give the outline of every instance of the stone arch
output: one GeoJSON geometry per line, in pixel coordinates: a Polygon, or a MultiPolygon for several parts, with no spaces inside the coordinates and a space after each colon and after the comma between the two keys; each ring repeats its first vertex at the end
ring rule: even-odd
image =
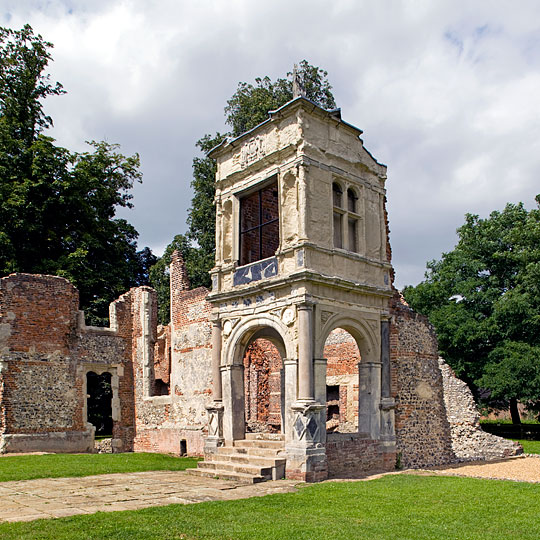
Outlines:
{"type": "Polygon", "coordinates": [[[381,381],[380,343],[376,333],[377,324],[374,329],[364,320],[355,318],[350,314],[336,314],[328,320],[322,329],[321,334],[316,344],[316,351],[321,359],[324,354],[324,348],[327,338],[334,329],[341,328],[347,331],[356,341],[361,357],[358,372],[358,431],[377,441],[380,437],[380,415],[381,381]]]}
{"type": "MultiPolygon", "coordinates": [[[[244,370],[243,360],[248,346],[257,339],[262,338],[266,339],[276,346],[283,360],[295,357],[295,345],[287,327],[278,316],[270,314],[248,316],[235,326],[224,345],[221,366],[224,411],[223,420],[224,439],[230,441],[244,438],[246,426],[245,421],[245,403],[244,370]]],[[[282,390],[282,405],[281,410],[285,412],[287,404],[282,390]]],[[[282,430],[287,429],[282,421],[282,430]]]]}
{"type": "Polygon", "coordinates": [[[355,340],[360,352],[362,362],[373,361],[379,361],[379,347],[378,340],[372,328],[363,320],[354,318],[349,315],[335,314],[323,326],[319,337],[315,345],[316,357],[322,358],[324,354],[324,349],[326,341],[331,332],[337,328],[341,328],[347,331],[355,340]]]}
{"type": "Polygon", "coordinates": [[[250,343],[259,338],[265,338],[272,342],[278,349],[283,358],[292,358],[296,357],[294,344],[292,340],[287,326],[276,316],[266,314],[248,317],[235,326],[228,339],[223,350],[222,361],[222,365],[241,365],[243,356],[250,343]]]}

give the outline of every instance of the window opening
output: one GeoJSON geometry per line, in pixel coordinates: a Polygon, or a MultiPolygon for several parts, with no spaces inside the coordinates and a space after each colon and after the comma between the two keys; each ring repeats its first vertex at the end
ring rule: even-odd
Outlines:
{"type": "Polygon", "coordinates": [[[334,182],[332,186],[333,196],[333,206],[340,208],[342,207],[342,190],[339,184],[335,182],[334,182]]]}
{"type": "Polygon", "coordinates": [[[273,256],[279,247],[279,220],[277,180],[259,190],[240,199],[240,265],[244,265],[273,256]]]}
{"type": "Polygon", "coordinates": [[[333,223],[334,243],[334,247],[343,248],[342,222],[342,218],[343,218],[342,214],[338,213],[339,212],[334,212],[333,217],[333,223]]]}
{"type": "Polygon", "coordinates": [[[349,188],[347,191],[347,200],[348,204],[347,205],[348,211],[357,213],[356,212],[356,204],[357,198],[353,190],[349,188]]]}
{"type": "Polygon", "coordinates": [[[95,434],[102,436],[111,436],[113,431],[112,408],[112,397],[111,374],[107,372],[100,374],[91,371],[86,374],[87,382],[87,421],[95,426],[96,430],[95,434]]]}
{"type": "Polygon", "coordinates": [[[348,218],[348,241],[349,245],[348,247],[349,251],[358,252],[357,245],[357,220],[353,218],[348,218]]]}

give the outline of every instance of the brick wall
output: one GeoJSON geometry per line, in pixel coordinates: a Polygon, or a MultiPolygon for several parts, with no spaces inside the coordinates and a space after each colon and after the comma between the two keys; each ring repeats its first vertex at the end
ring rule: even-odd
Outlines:
{"type": "Polygon", "coordinates": [[[389,464],[385,462],[384,457],[383,450],[380,442],[360,437],[358,434],[346,433],[333,433],[327,435],[326,449],[328,468],[328,474],[330,478],[358,478],[370,473],[394,469],[395,462],[389,464]]]}
{"type": "Polygon", "coordinates": [[[259,432],[281,432],[281,379],[282,359],[277,349],[270,341],[263,339],[257,339],[248,347],[244,360],[245,404],[245,412],[248,431],[259,432]]]}
{"type": "Polygon", "coordinates": [[[180,253],[174,252],[170,267],[171,293],[171,323],[168,330],[163,330],[167,344],[159,344],[156,325],[157,303],[155,292],[149,288],[133,289],[133,328],[132,333],[134,390],[135,398],[135,425],[134,450],[139,451],[148,451],[180,453],[183,440],[189,455],[203,455],[204,437],[207,432],[207,414],[206,407],[211,401],[211,325],[209,320],[211,307],[206,300],[208,292],[204,287],[190,290],[186,272],[180,253]],[[151,296],[150,325],[153,333],[151,337],[150,360],[154,373],[150,376],[157,377],[165,372],[161,350],[170,346],[171,351],[169,375],[170,394],[166,396],[156,396],[146,395],[144,389],[145,372],[143,364],[143,339],[140,314],[144,311],[141,295],[145,292],[151,296]]]}

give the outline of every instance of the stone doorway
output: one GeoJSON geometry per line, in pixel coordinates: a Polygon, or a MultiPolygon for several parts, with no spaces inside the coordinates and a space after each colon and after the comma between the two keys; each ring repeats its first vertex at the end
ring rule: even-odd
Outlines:
{"type": "Polygon", "coordinates": [[[327,361],[326,380],[326,404],[327,408],[326,423],[327,433],[358,433],[359,387],[359,373],[358,366],[361,359],[360,351],[354,337],[343,328],[336,328],[331,332],[326,340],[324,348],[324,357],[327,361]]]}
{"type": "Polygon", "coordinates": [[[93,371],[88,371],[86,377],[87,407],[86,406],[87,418],[87,422],[91,423],[96,429],[95,434],[99,436],[112,436],[113,432],[112,403],[113,392],[111,383],[112,379],[111,373],[105,372],[98,374],[93,371]]]}
{"type": "Polygon", "coordinates": [[[276,346],[268,340],[260,337],[252,342],[247,348],[243,359],[246,433],[282,433],[282,417],[283,405],[282,401],[283,391],[283,364],[281,356],[276,346]]]}

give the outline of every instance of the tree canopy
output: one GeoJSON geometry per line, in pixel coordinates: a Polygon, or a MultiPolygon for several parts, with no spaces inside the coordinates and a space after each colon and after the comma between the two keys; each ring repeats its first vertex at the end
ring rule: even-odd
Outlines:
{"type": "Polygon", "coordinates": [[[528,211],[523,204],[508,204],[502,212],[494,211],[485,219],[470,214],[466,215],[465,224],[458,229],[459,240],[453,251],[443,254],[441,260],[428,262],[425,281],[414,287],[406,287],[402,293],[412,308],[427,315],[437,331],[441,353],[458,374],[476,390],[487,389],[491,400],[502,400],[510,406],[514,422],[520,422],[517,407],[518,400],[537,410],[540,402],[540,196],[536,196],[538,207],[528,211]]]}
{"type": "MultiPolygon", "coordinates": [[[[237,136],[251,129],[268,118],[268,112],[282,106],[293,98],[293,82],[289,71],[286,78],[279,78],[274,82],[268,76],[255,79],[255,84],[240,82],[236,91],[228,101],[225,109],[226,123],[231,127],[231,131],[225,134],[205,135],[195,143],[204,156],[193,158],[193,178],[191,184],[194,194],[188,214],[188,231],[186,235],[177,235],[168,247],[156,268],[152,271],[150,280],[152,285],[158,292],[160,323],[166,323],[169,319],[168,310],[163,306],[169,306],[168,274],[166,273],[173,250],[181,248],[192,287],[210,286],[209,270],[214,266],[215,244],[215,207],[214,202],[216,165],[215,160],[205,155],[228,136],[237,136]]],[[[326,109],[334,109],[336,105],[327,76],[327,72],[303,60],[299,65],[297,73],[307,98],[326,109]]]]}
{"type": "Polygon", "coordinates": [[[52,124],[52,119],[44,113],[43,101],[49,96],[65,93],[60,83],[52,83],[45,71],[52,58],[50,51],[52,45],[26,25],[22,30],[0,29],[0,271],[2,275],[17,272],[43,273],[59,275],[69,279],[79,288],[82,307],[91,323],[103,323],[108,313],[108,304],[129,287],[148,282],[148,268],[157,261],[148,248],[138,252],[136,240],[139,233],[125,219],[115,219],[116,207],[130,207],[132,183],[141,181],[138,155],[127,157],[119,153],[119,145],[92,141],[88,152],[76,153],[56,145],[54,139],[43,134],[52,124]]]}

